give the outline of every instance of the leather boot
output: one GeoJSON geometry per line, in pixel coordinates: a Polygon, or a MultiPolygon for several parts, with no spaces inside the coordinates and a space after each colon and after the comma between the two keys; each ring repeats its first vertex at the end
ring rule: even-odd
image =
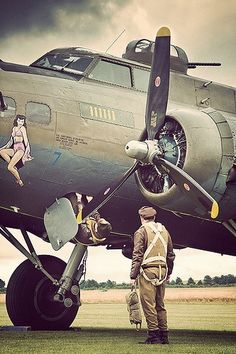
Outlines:
{"type": "Polygon", "coordinates": [[[158,330],[150,330],[152,331],[148,331],[148,336],[145,342],[143,343],[148,344],[160,344],[162,343],[160,339],[159,332],[158,330]]]}
{"type": "Polygon", "coordinates": [[[160,338],[161,343],[164,344],[169,344],[168,331],[164,331],[160,330],[159,332],[160,338]]]}

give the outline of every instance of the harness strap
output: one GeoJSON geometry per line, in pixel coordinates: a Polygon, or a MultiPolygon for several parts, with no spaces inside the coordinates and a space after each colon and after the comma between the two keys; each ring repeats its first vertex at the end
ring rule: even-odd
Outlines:
{"type": "Polygon", "coordinates": [[[166,277],[166,274],[164,278],[160,280],[159,278],[154,278],[152,279],[148,278],[148,277],[144,271],[143,272],[142,274],[145,279],[150,282],[155,286],[158,286],[162,284],[165,280],[167,276],[166,277]]]}
{"type": "Polygon", "coordinates": [[[144,265],[150,262],[157,261],[162,261],[166,263],[166,258],[163,256],[153,256],[155,257],[150,257],[144,260],[143,259],[142,265],[144,265]]]}
{"type": "Polygon", "coordinates": [[[148,257],[148,255],[156,244],[159,238],[165,250],[165,254],[167,254],[167,243],[160,233],[163,229],[162,225],[159,222],[157,225],[153,223],[148,223],[148,225],[143,226],[145,227],[146,226],[150,228],[155,234],[155,235],[152,241],[147,249],[144,254],[143,261],[141,265],[140,274],[142,274],[147,281],[149,281],[155,286],[161,285],[165,280],[167,277],[167,273],[168,271],[166,261],[166,257],[162,256],[159,254],[158,256],[148,257]],[[165,275],[163,279],[161,279],[161,265],[159,265],[159,278],[150,279],[146,274],[143,265],[155,261],[163,261],[166,267],[166,271],[165,275]]]}
{"type": "Polygon", "coordinates": [[[152,249],[155,245],[158,240],[159,236],[159,230],[155,228],[153,224],[149,223],[151,224],[149,225],[152,230],[155,234],[155,236],[149,246],[146,250],[144,254],[143,260],[144,258],[145,260],[147,256],[151,251],[152,249]]]}
{"type": "Polygon", "coordinates": [[[165,253],[167,253],[167,243],[163,237],[162,236],[160,232],[163,231],[163,228],[161,224],[159,222],[157,225],[157,229],[156,226],[152,223],[151,223],[148,225],[157,236],[158,234],[158,239],[159,237],[161,241],[165,250],[165,253]]]}

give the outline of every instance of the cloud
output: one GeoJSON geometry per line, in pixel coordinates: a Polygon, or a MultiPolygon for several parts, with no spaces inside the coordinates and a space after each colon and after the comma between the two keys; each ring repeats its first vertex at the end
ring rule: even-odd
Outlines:
{"type": "Polygon", "coordinates": [[[15,0],[6,1],[1,4],[1,19],[0,23],[1,41],[13,35],[30,31],[43,33],[60,28],[66,24],[65,30],[75,29],[83,32],[87,34],[92,33],[103,27],[103,24],[110,21],[114,12],[116,12],[127,3],[125,0],[114,0],[110,1],[104,0],[77,0],[27,0],[21,1],[15,0]]]}
{"type": "Polygon", "coordinates": [[[235,273],[236,258],[233,256],[222,256],[216,253],[199,250],[188,248],[181,250],[175,250],[176,256],[175,263],[172,276],[172,280],[179,276],[184,280],[187,280],[190,276],[195,280],[203,279],[205,275],[216,276],[231,274],[235,273]]]}
{"type": "Polygon", "coordinates": [[[7,61],[23,64],[29,64],[51,49],[61,47],[80,46],[104,52],[119,34],[125,29],[127,30],[112,47],[108,52],[121,57],[129,41],[140,38],[154,39],[157,29],[164,25],[170,27],[172,35],[172,43],[179,46],[185,50],[190,61],[214,62],[222,62],[222,67],[202,67],[188,72],[192,75],[234,86],[235,82],[235,69],[234,60],[236,55],[235,36],[235,26],[236,8],[234,0],[228,0],[224,2],[212,0],[189,0],[187,4],[185,0],[150,0],[146,3],[141,0],[67,0],[39,0],[11,1],[1,4],[1,18],[0,25],[1,59],[7,61]]]}

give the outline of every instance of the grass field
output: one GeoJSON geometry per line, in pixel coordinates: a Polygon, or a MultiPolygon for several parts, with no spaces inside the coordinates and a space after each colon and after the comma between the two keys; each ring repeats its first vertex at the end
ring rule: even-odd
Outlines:
{"type": "MultiPolygon", "coordinates": [[[[136,332],[133,326],[129,325],[128,314],[125,304],[117,303],[102,303],[98,304],[92,303],[84,303],[81,307],[76,319],[73,324],[73,327],[80,327],[82,331],[73,331],[49,332],[45,331],[33,332],[14,332],[0,331],[0,353],[66,353],[78,353],[93,354],[118,353],[123,354],[144,353],[152,353],[156,352],[163,353],[188,354],[201,353],[205,354],[210,353],[227,353],[234,354],[236,351],[236,306],[235,302],[200,302],[179,303],[174,301],[167,304],[170,332],[170,345],[165,346],[161,345],[145,345],[137,343],[144,340],[146,336],[146,326],[144,322],[141,332],[136,332]]],[[[1,303],[0,308],[0,326],[11,324],[6,312],[5,305],[1,303]]]]}

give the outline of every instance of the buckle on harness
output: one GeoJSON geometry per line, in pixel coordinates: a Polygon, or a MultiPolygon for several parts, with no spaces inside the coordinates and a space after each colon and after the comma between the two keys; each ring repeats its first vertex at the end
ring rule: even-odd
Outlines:
{"type": "Polygon", "coordinates": [[[151,282],[154,283],[152,284],[156,286],[160,285],[161,281],[157,278],[153,278],[155,279],[151,279],[151,282]]]}

